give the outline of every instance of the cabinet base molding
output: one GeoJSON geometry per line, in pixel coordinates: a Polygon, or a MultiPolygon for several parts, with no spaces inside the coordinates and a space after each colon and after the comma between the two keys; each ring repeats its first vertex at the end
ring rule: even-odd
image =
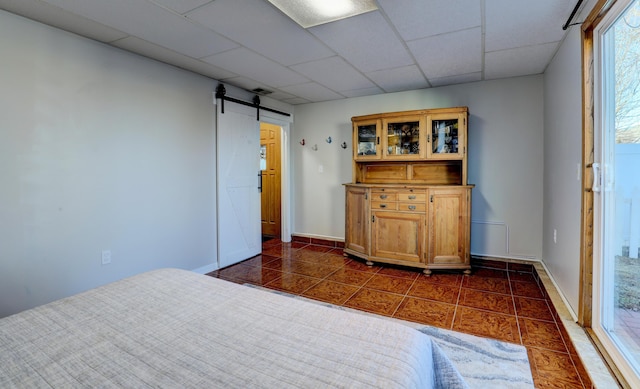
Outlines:
{"type": "Polygon", "coordinates": [[[464,275],[471,275],[471,264],[447,265],[440,266],[421,263],[407,263],[407,261],[390,259],[381,257],[372,257],[346,248],[342,250],[345,257],[354,257],[364,261],[367,266],[372,266],[375,264],[387,264],[403,266],[412,268],[421,269],[426,276],[430,276],[434,271],[443,270],[451,271],[452,270],[462,270],[464,275]]]}

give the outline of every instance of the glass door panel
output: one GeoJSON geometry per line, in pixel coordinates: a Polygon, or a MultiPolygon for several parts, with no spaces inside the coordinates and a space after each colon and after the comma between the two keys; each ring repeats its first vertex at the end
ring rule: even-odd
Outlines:
{"type": "Polygon", "coordinates": [[[458,130],[463,120],[459,115],[451,116],[433,115],[430,120],[428,126],[429,130],[428,141],[430,142],[429,153],[429,157],[458,159],[463,157],[464,152],[464,142],[461,138],[463,132],[458,130]]]}
{"type": "Polygon", "coordinates": [[[425,154],[425,148],[421,146],[424,144],[424,119],[417,117],[408,117],[389,120],[385,120],[382,127],[386,130],[384,148],[385,158],[398,159],[415,159],[424,158],[425,154]]]}
{"type": "Polygon", "coordinates": [[[380,136],[378,131],[379,127],[379,121],[370,121],[372,122],[359,123],[353,124],[356,128],[355,134],[354,145],[355,158],[358,160],[379,159],[381,155],[380,150],[380,136]]]}
{"type": "Polygon", "coordinates": [[[620,8],[619,16],[600,32],[599,49],[601,94],[599,107],[598,134],[595,141],[597,160],[594,164],[594,199],[597,221],[594,232],[600,239],[599,249],[594,251],[594,268],[598,270],[594,284],[595,307],[594,316],[594,329],[614,359],[627,380],[640,383],[640,284],[640,176],[637,172],[640,165],[640,93],[636,93],[640,88],[640,0],[622,2],[619,6],[626,4],[627,8],[620,8]]]}

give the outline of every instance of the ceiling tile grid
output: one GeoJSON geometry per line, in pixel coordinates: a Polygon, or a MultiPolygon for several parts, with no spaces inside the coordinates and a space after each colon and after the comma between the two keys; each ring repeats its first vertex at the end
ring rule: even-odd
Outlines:
{"type": "Polygon", "coordinates": [[[410,0],[377,0],[404,40],[408,41],[480,26],[482,22],[481,15],[481,0],[432,0],[428,1],[410,0]]]}
{"type": "Polygon", "coordinates": [[[397,92],[405,90],[427,88],[429,85],[418,66],[413,65],[403,67],[390,69],[386,69],[373,72],[366,74],[370,79],[378,85],[386,92],[397,92]]]}
{"type": "Polygon", "coordinates": [[[234,42],[285,66],[333,56],[335,53],[275,8],[265,1],[247,0],[215,0],[187,14],[188,18],[218,32],[234,42]]]}
{"type": "Polygon", "coordinates": [[[481,71],[482,69],[482,55],[481,44],[482,40],[481,27],[471,29],[438,35],[433,36],[409,42],[408,43],[410,49],[416,58],[418,64],[424,73],[427,79],[444,77],[481,71]]]}
{"type": "Polygon", "coordinates": [[[501,0],[377,0],[378,10],[304,29],[266,0],[0,0],[0,9],[84,36],[248,90],[260,88],[272,91],[270,97],[293,105],[323,101],[543,73],[567,33],[561,29],[577,0],[545,0],[527,1],[501,0]]]}
{"type": "Polygon", "coordinates": [[[293,66],[291,68],[304,75],[310,79],[328,87],[328,88],[338,92],[348,90],[370,88],[375,86],[374,84],[340,57],[334,56],[334,57],[293,66]]]}
{"type": "Polygon", "coordinates": [[[410,65],[414,63],[405,45],[378,11],[365,14],[310,28],[313,34],[361,71],[367,72],[410,65]]]}

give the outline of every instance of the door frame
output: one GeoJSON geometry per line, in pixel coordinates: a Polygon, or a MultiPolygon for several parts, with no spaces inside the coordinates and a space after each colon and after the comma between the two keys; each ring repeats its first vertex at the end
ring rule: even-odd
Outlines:
{"type": "Polygon", "coordinates": [[[292,221],[291,214],[291,170],[290,163],[291,159],[290,144],[291,124],[293,121],[293,114],[289,117],[267,111],[260,111],[260,122],[262,122],[280,126],[281,130],[281,222],[281,242],[291,242],[292,221]]]}
{"type": "Polygon", "coordinates": [[[583,104],[582,186],[583,184],[581,227],[579,305],[578,322],[585,330],[623,387],[631,387],[629,380],[635,381],[638,377],[634,377],[630,367],[607,336],[599,329],[600,299],[595,295],[600,293],[601,264],[596,261],[596,252],[601,249],[599,230],[595,228],[597,223],[602,223],[593,190],[594,183],[602,187],[601,176],[596,170],[593,164],[601,162],[598,154],[600,145],[597,136],[601,118],[598,112],[601,94],[598,73],[600,69],[598,47],[599,32],[612,18],[617,17],[617,11],[624,7],[625,1],[598,0],[583,23],[582,30],[582,78],[583,104]]]}

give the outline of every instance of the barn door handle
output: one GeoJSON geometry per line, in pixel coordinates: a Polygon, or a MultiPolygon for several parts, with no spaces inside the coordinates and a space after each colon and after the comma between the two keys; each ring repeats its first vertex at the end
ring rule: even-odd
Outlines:
{"type": "Polygon", "coordinates": [[[261,194],[262,192],[262,173],[260,170],[258,173],[259,180],[258,189],[261,194]]]}

